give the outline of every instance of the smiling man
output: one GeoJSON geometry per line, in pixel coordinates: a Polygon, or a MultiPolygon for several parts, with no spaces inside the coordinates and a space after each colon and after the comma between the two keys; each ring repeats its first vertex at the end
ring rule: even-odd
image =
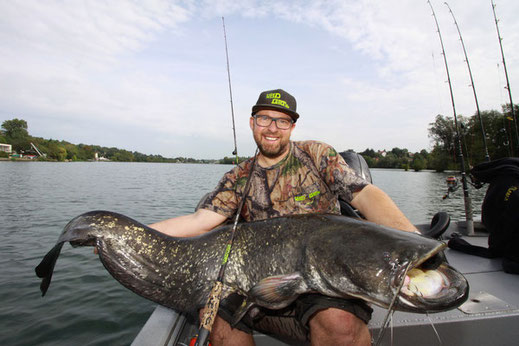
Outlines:
{"type": "MultiPolygon", "coordinates": [[[[394,228],[412,232],[417,230],[383,191],[358,176],[332,147],[324,143],[315,141],[289,141],[299,116],[295,98],[281,88],[262,92],[252,110],[252,115],[249,120],[254,139],[259,149],[256,159],[252,158],[242,163],[224,175],[213,192],[207,195],[195,213],[167,220],[151,225],[155,229],[173,236],[194,236],[209,231],[229,219],[239,212],[244,220],[253,221],[288,215],[314,213],[325,213],[340,214],[339,198],[349,202],[370,221],[394,228]],[[236,210],[244,197],[245,201],[242,210],[236,210]],[[245,191],[246,182],[250,179],[250,189],[245,191]]],[[[242,296],[235,295],[223,300],[210,337],[212,345],[253,345],[252,329],[270,331],[274,325],[284,326],[275,333],[293,339],[307,338],[314,345],[370,345],[371,339],[367,324],[371,316],[371,308],[359,300],[349,300],[320,296],[315,293],[302,296],[287,308],[277,311],[262,309],[253,317],[247,314],[233,329],[229,324],[234,312],[241,306],[242,296]]]]}

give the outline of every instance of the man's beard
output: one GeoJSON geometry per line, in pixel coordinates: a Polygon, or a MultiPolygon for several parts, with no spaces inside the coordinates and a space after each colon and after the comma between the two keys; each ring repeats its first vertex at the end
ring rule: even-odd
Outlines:
{"type": "Polygon", "coordinates": [[[261,133],[257,136],[259,137],[259,140],[255,134],[254,138],[257,145],[261,154],[266,157],[272,159],[276,158],[283,154],[287,149],[289,145],[289,140],[288,140],[284,142],[280,140],[279,146],[271,146],[263,145],[261,141],[262,137],[261,133]]]}

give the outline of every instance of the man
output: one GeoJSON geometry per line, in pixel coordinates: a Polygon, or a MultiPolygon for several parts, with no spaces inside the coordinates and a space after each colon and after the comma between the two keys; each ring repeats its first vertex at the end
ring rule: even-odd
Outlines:
{"type": "MultiPolygon", "coordinates": [[[[151,225],[155,229],[173,236],[194,236],[209,231],[234,216],[242,198],[246,200],[240,213],[245,220],[249,221],[293,214],[316,213],[339,213],[338,196],[357,208],[367,220],[383,225],[406,231],[417,232],[415,228],[384,192],[356,175],[331,146],[313,141],[291,142],[290,137],[299,115],[296,111],[296,101],[293,96],[281,89],[262,92],[252,110],[250,127],[259,150],[256,161],[249,159],[225,174],[214,191],[204,199],[195,213],[167,220],[151,225]],[[250,179],[250,189],[244,192],[247,179],[250,179]]],[[[363,302],[308,295],[295,302],[291,312],[302,330],[308,331],[313,345],[369,345],[371,340],[367,324],[371,316],[371,309],[363,302]]],[[[232,303],[223,302],[210,337],[213,345],[253,345],[250,325],[240,324],[232,329],[228,322],[233,311],[232,303]]]]}

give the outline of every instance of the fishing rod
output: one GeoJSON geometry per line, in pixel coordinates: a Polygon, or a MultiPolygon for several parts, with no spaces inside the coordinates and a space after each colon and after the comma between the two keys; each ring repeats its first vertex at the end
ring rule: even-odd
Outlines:
{"type": "Polygon", "coordinates": [[[453,111],[456,133],[456,142],[458,149],[458,153],[461,171],[462,184],[464,195],[464,201],[466,220],[466,229],[467,235],[474,235],[474,229],[472,211],[471,200],[468,192],[468,188],[464,158],[461,143],[460,131],[458,124],[452,87],[444,45],[436,15],[430,0],[426,1],[430,6],[437,30],[441,46],[447,76],[453,111]]]}
{"type": "MultiPolygon", "coordinates": [[[[250,188],[252,171],[256,162],[257,151],[256,150],[248,178],[244,189],[242,198],[239,203],[230,236],[229,240],[226,246],[217,278],[214,283],[205,306],[199,329],[198,335],[196,338],[195,346],[204,346],[208,343],[208,338],[217,315],[221,297],[225,272],[234,239],[239,218],[245,202],[246,197],[250,188]]],[[[238,165],[238,158],[236,137],[233,106],[229,62],[224,17],[222,19],[226,54],[228,79],[233,127],[234,141],[235,148],[233,153],[236,157],[236,165],[238,165]]]]}
{"type": "Polygon", "coordinates": [[[229,62],[229,57],[228,52],[226,32],[225,25],[224,17],[222,17],[222,22],[224,38],[225,45],[226,59],[227,70],[230,99],[231,112],[233,129],[234,143],[234,150],[232,153],[236,158],[236,164],[237,166],[239,162],[238,158],[237,143],[235,125],[235,121],[233,103],[232,91],[230,71],[229,62]]]}
{"type": "Polygon", "coordinates": [[[207,344],[208,338],[217,315],[222,293],[224,276],[226,267],[230,254],[235,236],[237,226],[240,215],[242,209],[248,192],[250,188],[250,186],[252,171],[256,162],[256,153],[252,163],[251,171],[247,180],[242,198],[238,207],[231,232],[230,238],[226,246],[217,278],[210,293],[204,309],[204,311],[199,328],[198,336],[196,338],[195,346],[204,346],[207,344]]]}
{"type": "Polygon", "coordinates": [[[487,143],[485,130],[481,115],[478,101],[474,82],[468,57],[463,40],[460,29],[456,20],[453,12],[447,2],[443,2],[448,8],[451,14],[458,32],[460,40],[463,50],[470,78],[471,84],[473,91],[477,112],[477,116],[479,120],[482,134],[483,142],[485,153],[485,162],[489,162],[490,160],[487,143]]]}
{"type": "MultiPolygon", "coordinates": [[[[493,0],[491,0],[492,8],[495,22],[497,31],[500,48],[503,64],[507,85],[505,88],[508,92],[512,117],[515,127],[515,133],[517,149],[519,150],[519,134],[517,125],[517,121],[514,109],[514,103],[513,105],[511,90],[507,70],[504,53],[502,44],[502,40],[500,33],[498,24],[498,20],[496,16],[495,9],[496,6],[493,0]]],[[[512,157],[514,152],[513,146],[511,138],[509,138],[510,146],[512,153],[512,157]]]]}

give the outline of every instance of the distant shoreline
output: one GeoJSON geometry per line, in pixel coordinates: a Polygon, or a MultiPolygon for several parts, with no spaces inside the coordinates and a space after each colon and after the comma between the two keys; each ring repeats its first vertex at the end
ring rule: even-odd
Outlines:
{"type": "MultiPolygon", "coordinates": [[[[63,163],[87,162],[90,163],[138,163],[136,164],[142,163],[165,164],[188,164],[197,165],[201,164],[214,165],[233,165],[226,163],[218,163],[188,162],[148,162],[126,161],[65,161],[49,160],[27,159],[17,159],[0,158],[0,162],[2,161],[19,162],[40,162],[63,163]]],[[[459,172],[454,170],[446,170],[442,172],[437,172],[433,170],[425,169],[418,172],[447,173],[451,173],[453,174],[459,172]]],[[[401,168],[378,168],[374,167],[369,170],[394,170],[398,171],[401,170],[406,171],[405,169],[401,168]]],[[[413,169],[406,170],[410,172],[415,172],[413,169]]]]}
{"type": "Polygon", "coordinates": [[[77,161],[69,160],[60,161],[56,160],[43,160],[35,159],[13,158],[0,158],[0,161],[9,162],[40,162],[63,163],[85,162],[92,163],[156,163],[179,164],[191,164],[195,165],[200,164],[228,165],[232,165],[232,163],[224,163],[214,162],[210,163],[206,162],[164,162],[142,161],[108,161],[102,160],[98,161],[92,160],[75,160],[77,161]]]}

